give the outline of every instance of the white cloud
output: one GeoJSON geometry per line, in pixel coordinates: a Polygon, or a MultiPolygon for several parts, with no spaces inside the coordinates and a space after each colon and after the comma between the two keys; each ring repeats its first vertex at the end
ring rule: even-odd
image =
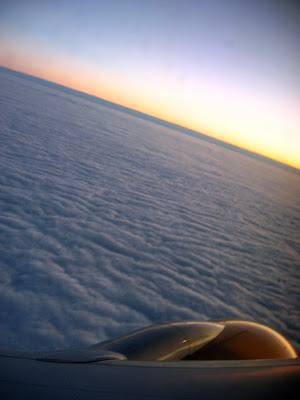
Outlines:
{"type": "Polygon", "coordinates": [[[292,173],[169,129],[0,72],[1,106],[0,124],[2,139],[1,207],[0,226],[2,236],[0,274],[1,333],[0,346],[19,348],[60,348],[91,344],[158,321],[193,319],[236,318],[255,320],[278,330],[299,347],[299,303],[297,299],[299,287],[297,240],[296,233],[299,228],[299,206],[296,202],[300,178],[292,173]]]}

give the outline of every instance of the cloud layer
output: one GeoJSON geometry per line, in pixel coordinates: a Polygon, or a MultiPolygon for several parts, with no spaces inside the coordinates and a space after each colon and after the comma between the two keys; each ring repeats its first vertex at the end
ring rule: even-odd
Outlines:
{"type": "Polygon", "coordinates": [[[0,347],[45,349],[71,347],[92,344],[155,322],[195,319],[242,318],[266,324],[282,333],[299,349],[300,338],[299,281],[299,231],[300,225],[299,190],[299,175],[271,166],[221,147],[88,101],[0,72],[0,125],[2,146],[1,203],[0,227],[2,236],[0,275],[1,332],[0,347]]]}

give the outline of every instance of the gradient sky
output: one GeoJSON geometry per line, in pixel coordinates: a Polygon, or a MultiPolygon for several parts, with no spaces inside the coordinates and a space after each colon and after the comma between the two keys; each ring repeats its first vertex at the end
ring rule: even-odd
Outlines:
{"type": "Polygon", "coordinates": [[[206,0],[153,0],[149,1],[139,0],[50,0],[3,0],[0,4],[0,65],[56,82],[185,126],[300,168],[300,3],[288,0],[206,0]]]}

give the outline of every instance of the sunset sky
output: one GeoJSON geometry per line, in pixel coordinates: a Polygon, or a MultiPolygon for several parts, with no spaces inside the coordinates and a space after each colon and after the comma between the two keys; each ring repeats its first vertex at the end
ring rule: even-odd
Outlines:
{"type": "Polygon", "coordinates": [[[0,3],[0,65],[71,87],[187,127],[300,168],[300,3],[290,0],[218,0],[150,0],[68,0],[5,0],[0,3]]]}

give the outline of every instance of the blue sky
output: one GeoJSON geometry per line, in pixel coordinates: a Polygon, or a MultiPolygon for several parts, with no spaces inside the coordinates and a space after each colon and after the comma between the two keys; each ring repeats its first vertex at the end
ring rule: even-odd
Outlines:
{"type": "Polygon", "coordinates": [[[293,1],[253,1],[249,2],[233,0],[191,1],[92,1],[14,1],[1,2],[0,25],[0,61],[1,65],[69,86],[188,127],[300,168],[299,150],[300,146],[300,82],[299,73],[300,67],[299,34],[300,7],[293,1]]]}

